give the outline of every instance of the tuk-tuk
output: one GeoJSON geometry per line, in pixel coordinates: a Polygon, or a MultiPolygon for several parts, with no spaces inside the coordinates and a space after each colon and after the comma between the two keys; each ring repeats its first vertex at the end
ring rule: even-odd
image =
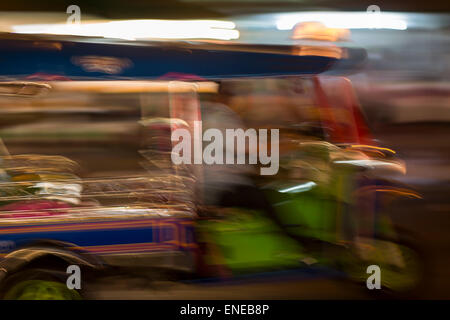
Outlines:
{"type": "Polygon", "coordinates": [[[414,192],[377,176],[380,171],[404,173],[404,164],[395,157],[395,151],[378,146],[367,125],[350,82],[344,75],[364,63],[365,50],[352,47],[342,48],[343,55],[329,55],[326,47],[276,46],[257,46],[191,42],[164,42],[91,41],[75,38],[3,35],[0,41],[1,160],[0,205],[0,284],[2,297],[8,299],[81,298],[84,290],[66,288],[67,266],[76,265],[95,279],[112,272],[141,272],[152,278],[171,276],[181,280],[214,279],[219,282],[227,279],[282,270],[331,270],[365,284],[367,266],[375,264],[383,269],[382,286],[394,291],[409,291],[420,280],[420,264],[416,251],[402,242],[386,211],[390,207],[385,203],[400,196],[421,197],[414,192]],[[180,128],[192,133],[192,139],[200,139],[193,131],[196,122],[202,122],[205,128],[260,128],[280,130],[280,168],[274,176],[259,176],[254,166],[242,165],[174,164],[171,160],[174,145],[173,132],[180,128]],[[39,289],[52,287],[53,297],[39,289]]]}

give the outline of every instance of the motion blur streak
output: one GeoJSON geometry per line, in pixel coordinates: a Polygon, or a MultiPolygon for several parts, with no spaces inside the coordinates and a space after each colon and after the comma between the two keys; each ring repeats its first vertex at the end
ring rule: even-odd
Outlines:
{"type": "Polygon", "coordinates": [[[124,20],[122,21],[114,21],[93,23],[71,24],[44,24],[16,25],[12,26],[12,32],[26,34],[42,34],[69,35],[99,37],[123,39],[127,40],[148,39],[207,39],[230,40],[239,38],[239,31],[235,30],[235,24],[228,21],[206,20],[124,20]]]}
{"type": "MultiPolygon", "coordinates": [[[[80,0],[81,24],[66,24],[66,11],[53,7],[54,12],[0,13],[0,219],[0,299],[95,298],[132,299],[271,299],[320,298],[331,299],[387,297],[450,298],[450,197],[450,58],[450,14],[421,8],[431,2],[412,0],[418,6],[378,4],[382,12],[367,12],[367,5],[356,1],[262,1],[242,0],[234,7],[225,0],[100,1],[94,6],[80,0]],[[278,147],[279,170],[274,176],[260,176],[261,164],[220,164],[175,164],[171,159],[175,144],[171,134],[179,128],[190,133],[181,138],[199,150],[213,150],[215,155],[249,158],[269,145],[278,147]],[[279,138],[253,144],[250,135],[234,144],[214,143],[239,130],[243,131],[278,130],[279,138]],[[77,264],[82,270],[82,291],[66,291],[67,265],[77,264]],[[381,290],[368,290],[367,267],[375,265],[381,269],[381,290]],[[54,292],[53,298],[35,292],[54,292]]],[[[8,10],[1,1],[0,10],[8,10]]]]}
{"type": "Polygon", "coordinates": [[[283,14],[277,21],[276,25],[279,30],[290,30],[298,23],[315,21],[320,22],[330,28],[357,29],[371,29],[369,28],[381,29],[406,30],[408,26],[401,14],[391,13],[355,12],[307,12],[301,13],[283,14]]]}

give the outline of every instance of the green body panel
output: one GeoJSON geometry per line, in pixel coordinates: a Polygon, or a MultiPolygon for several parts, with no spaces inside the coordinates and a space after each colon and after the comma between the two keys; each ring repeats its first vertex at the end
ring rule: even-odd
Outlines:
{"type": "Polygon", "coordinates": [[[267,191],[266,194],[271,202],[278,217],[289,232],[297,235],[315,238],[325,241],[334,241],[336,236],[336,221],[337,203],[327,195],[319,191],[315,191],[311,190],[306,192],[291,194],[272,191],[267,191]]]}
{"type": "Polygon", "coordinates": [[[302,258],[307,257],[302,252],[302,248],[297,242],[286,235],[268,218],[264,217],[263,213],[255,211],[233,208],[230,216],[223,219],[202,221],[199,225],[200,232],[203,233],[205,241],[213,242],[222,261],[230,269],[237,272],[249,269],[253,271],[256,269],[267,269],[293,267],[299,266],[302,258]]]}

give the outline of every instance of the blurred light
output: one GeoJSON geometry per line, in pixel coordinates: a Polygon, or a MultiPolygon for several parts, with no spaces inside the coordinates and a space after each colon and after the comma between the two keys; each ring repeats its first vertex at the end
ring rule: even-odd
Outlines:
{"type": "Polygon", "coordinates": [[[302,184],[287,188],[279,190],[279,192],[284,193],[294,193],[308,191],[312,189],[312,188],[316,186],[316,183],[310,181],[302,184]]]}
{"type": "Polygon", "coordinates": [[[401,163],[393,162],[382,161],[370,159],[362,159],[358,160],[344,160],[334,161],[334,163],[339,164],[347,164],[352,165],[369,168],[382,167],[386,168],[389,167],[400,172],[404,174],[406,174],[406,169],[405,165],[401,163]]]}
{"type": "Polygon", "coordinates": [[[380,150],[387,151],[391,153],[396,154],[396,151],[393,150],[388,148],[374,146],[368,145],[352,145],[349,147],[354,148],[364,148],[380,150]]]}
{"type": "Polygon", "coordinates": [[[337,46],[313,46],[304,45],[300,46],[294,46],[291,54],[302,56],[318,56],[334,58],[335,59],[348,58],[348,52],[345,48],[341,48],[337,46]]]}
{"type": "Polygon", "coordinates": [[[213,20],[122,20],[120,21],[115,21],[79,24],[36,24],[14,25],[11,28],[14,33],[29,34],[44,34],[67,35],[113,38],[129,40],[144,39],[207,39],[230,40],[239,38],[239,31],[235,29],[234,22],[213,20]]]}
{"type": "MultiPolygon", "coordinates": [[[[88,92],[113,93],[129,93],[152,92],[168,92],[170,87],[171,92],[189,92],[188,89],[175,81],[140,81],[119,80],[115,81],[52,81],[52,89],[55,90],[67,92],[73,91],[88,92]]],[[[218,93],[218,83],[207,81],[202,82],[190,82],[196,87],[196,92],[205,93],[218,93]]]]}
{"type": "Polygon", "coordinates": [[[296,24],[304,22],[318,22],[322,23],[329,28],[354,29],[368,29],[372,28],[377,29],[382,29],[407,30],[407,23],[400,15],[391,13],[351,12],[342,13],[340,12],[306,12],[302,13],[284,14],[277,20],[276,25],[278,30],[292,30],[296,24]]]}
{"type": "Polygon", "coordinates": [[[301,22],[295,26],[292,37],[292,39],[301,40],[308,40],[331,41],[342,41],[349,40],[350,36],[350,33],[348,29],[330,28],[319,22],[301,22]]]}

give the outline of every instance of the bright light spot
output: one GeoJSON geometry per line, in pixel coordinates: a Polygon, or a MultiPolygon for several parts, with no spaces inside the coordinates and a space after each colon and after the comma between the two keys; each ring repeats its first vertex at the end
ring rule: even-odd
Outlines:
{"type": "Polygon", "coordinates": [[[13,33],[30,34],[45,34],[66,35],[99,37],[112,38],[129,40],[146,39],[207,39],[230,40],[239,38],[239,31],[235,29],[235,24],[229,21],[209,20],[120,20],[116,21],[79,24],[39,24],[17,25],[12,26],[13,33]]]}
{"type": "Polygon", "coordinates": [[[334,163],[341,164],[348,164],[357,166],[362,167],[370,168],[381,167],[390,167],[399,171],[403,173],[406,173],[406,168],[403,164],[392,162],[381,161],[377,160],[365,159],[363,160],[348,160],[334,161],[334,163]]]}
{"type": "Polygon", "coordinates": [[[327,27],[331,28],[354,29],[368,29],[372,28],[377,29],[382,29],[407,30],[407,22],[398,14],[391,13],[351,12],[306,12],[302,13],[282,14],[276,23],[277,29],[280,30],[292,30],[296,24],[303,22],[321,22],[327,27]]]}
{"type": "Polygon", "coordinates": [[[316,186],[316,183],[312,182],[307,182],[305,183],[291,187],[279,190],[279,192],[284,193],[292,193],[308,191],[312,189],[312,188],[316,186]]]}

